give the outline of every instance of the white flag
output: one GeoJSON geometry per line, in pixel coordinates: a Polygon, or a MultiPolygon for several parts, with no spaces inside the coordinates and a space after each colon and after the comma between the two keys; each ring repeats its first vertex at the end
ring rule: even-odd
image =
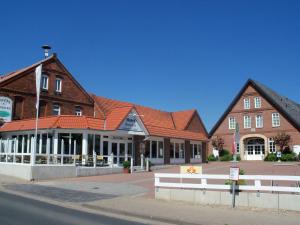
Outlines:
{"type": "Polygon", "coordinates": [[[40,92],[41,78],[42,68],[42,64],[41,64],[38,67],[37,66],[35,71],[36,75],[36,93],[37,95],[36,108],[38,111],[39,105],[40,92]]]}

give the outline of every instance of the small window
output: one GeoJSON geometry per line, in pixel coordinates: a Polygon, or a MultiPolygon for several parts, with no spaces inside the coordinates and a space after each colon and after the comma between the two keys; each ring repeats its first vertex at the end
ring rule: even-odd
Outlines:
{"type": "Polygon", "coordinates": [[[56,104],[53,104],[53,115],[60,115],[61,111],[60,105],[56,104]]]}
{"type": "Polygon", "coordinates": [[[43,74],[41,78],[41,86],[43,90],[48,90],[48,76],[44,74],[43,74]]]}
{"type": "Polygon", "coordinates": [[[276,152],[276,146],[274,142],[273,138],[269,138],[269,152],[274,153],[276,152]]]}
{"type": "Polygon", "coordinates": [[[255,96],[254,101],[255,108],[261,108],[261,98],[260,97],[256,97],[255,96]]]}
{"type": "Polygon", "coordinates": [[[244,116],[244,128],[245,128],[248,129],[246,128],[251,128],[251,117],[249,116],[244,116]]]}
{"type": "Polygon", "coordinates": [[[75,115],[78,116],[82,116],[82,108],[80,106],[76,106],[75,109],[75,115]]]}
{"type": "Polygon", "coordinates": [[[244,109],[250,109],[250,99],[248,98],[244,98],[244,109]]]}
{"type": "Polygon", "coordinates": [[[57,92],[61,92],[62,90],[62,79],[60,78],[56,78],[55,85],[55,91],[57,92]]]}
{"type": "Polygon", "coordinates": [[[236,123],[235,117],[229,117],[229,129],[235,129],[236,123]]]}
{"type": "Polygon", "coordinates": [[[272,127],[279,127],[280,125],[280,118],[279,113],[272,113],[272,127]]]}
{"type": "Polygon", "coordinates": [[[263,116],[261,115],[256,115],[256,128],[262,128],[263,126],[263,116]]]}

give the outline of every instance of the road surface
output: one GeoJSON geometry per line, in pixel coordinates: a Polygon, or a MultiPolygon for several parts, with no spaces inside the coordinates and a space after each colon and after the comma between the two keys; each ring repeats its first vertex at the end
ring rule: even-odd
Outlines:
{"type": "Polygon", "coordinates": [[[46,203],[31,199],[2,192],[0,192],[0,224],[3,225],[68,225],[85,225],[108,224],[137,225],[142,223],[136,223],[132,221],[128,221],[116,218],[100,215],[85,212],[66,208],[46,203]]]}

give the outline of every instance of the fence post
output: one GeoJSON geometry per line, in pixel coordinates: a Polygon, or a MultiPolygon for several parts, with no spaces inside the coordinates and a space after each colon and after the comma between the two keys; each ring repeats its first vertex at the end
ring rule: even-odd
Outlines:
{"type": "Polygon", "coordinates": [[[147,156],[146,161],[146,171],[149,172],[149,158],[147,156]]]}
{"type": "Polygon", "coordinates": [[[141,154],[141,169],[144,169],[144,156],[145,155],[141,154]]]}
{"type": "Polygon", "coordinates": [[[130,172],[132,175],[133,171],[133,158],[132,156],[130,161],[131,161],[130,167],[131,165],[130,169],[130,172]]]}

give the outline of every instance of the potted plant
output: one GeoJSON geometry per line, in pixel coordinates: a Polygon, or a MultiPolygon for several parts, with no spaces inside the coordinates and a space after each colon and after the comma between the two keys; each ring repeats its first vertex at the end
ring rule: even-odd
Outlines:
{"type": "Polygon", "coordinates": [[[123,164],[123,172],[125,173],[129,173],[130,172],[130,168],[131,164],[130,161],[124,161],[123,164]]]}

